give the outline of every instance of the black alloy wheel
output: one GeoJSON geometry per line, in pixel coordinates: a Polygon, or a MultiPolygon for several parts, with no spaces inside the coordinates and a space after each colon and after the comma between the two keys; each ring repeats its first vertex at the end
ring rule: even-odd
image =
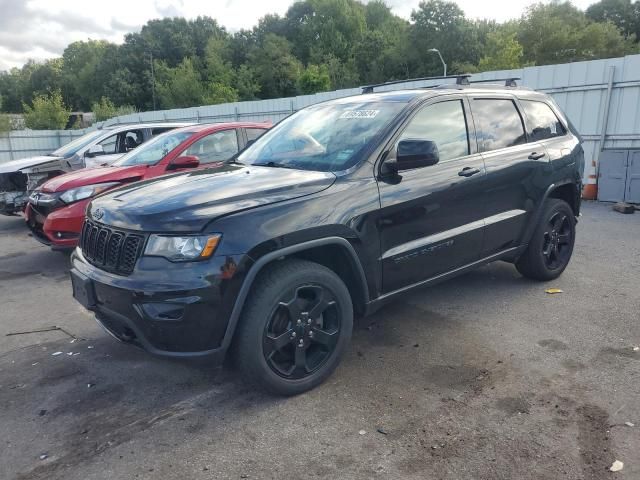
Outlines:
{"type": "Polygon", "coordinates": [[[555,270],[564,266],[568,263],[572,251],[574,230],[568,215],[563,212],[556,212],[548,219],[547,226],[547,231],[544,232],[544,238],[542,252],[545,258],[546,267],[551,270],[555,270]]]}
{"type": "Polygon", "coordinates": [[[333,294],[321,285],[310,284],[295,288],[294,290],[286,293],[273,312],[265,328],[263,339],[263,354],[270,368],[279,375],[288,379],[301,379],[316,372],[334,352],[340,332],[341,316],[333,294]]]}
{"type": "Polygon", "coordinates": [[[232,352],[236,364],[249,381],[273,393],[281,395],[295,395],[314,388],[328,378],[338,365],[349,343],[353,327],[353,306],[349,289],[337,274],[323,265],[302,259],[285,259],[266,266],[256,277],[248,297],[232,345],[232,352]]]}
{"type": "Polygon", "coordinates": [[[566,201],[559,199],[553,198],[546,201],[539,221],[533,233],[526,249],[515,264],[518,271],[524,276],[535,280],[546,281],[554,279],[561,275],[567,266],[571,258],[575,241],[575,213],[566,201]]]}

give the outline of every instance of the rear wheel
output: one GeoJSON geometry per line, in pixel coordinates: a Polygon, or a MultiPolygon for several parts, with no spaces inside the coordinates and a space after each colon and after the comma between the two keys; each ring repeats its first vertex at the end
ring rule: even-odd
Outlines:
{"type": "Polygon", "coordinates": [[[575,218],[572,209],[565,201],[558,199],[548,199],[545,204],[543,213],[539,223],[535,230],[527,249],[516,263],[516,267],[523,276],[537,280],[543,281],[555,279],[562,273],[569,263],[574,248],[575,236],[575,218]]]}
{"type": "Polygon", "coordinates": [[[335,273],[322,265],[302,260],[286,260],[267,267],[257,278],[241,318],[234,344],[234,354],[238,367],[249,380],[274,393],[284,395],[292,395],[304,392],[323,382],[337,366],[349,342],[353,326],[353,307],[348,289],[335,273]]]}

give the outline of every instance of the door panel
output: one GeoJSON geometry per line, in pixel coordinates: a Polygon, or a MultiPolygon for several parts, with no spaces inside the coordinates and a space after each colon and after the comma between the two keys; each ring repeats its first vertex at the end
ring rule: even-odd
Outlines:
{"type": "Polygon", "coordinates": [[[379,183],[382,209],[380,223],[380,230],[384,291],[389,292],[438,275],[477,260],[482,242],[483,230],[482,205],[483,191],[484,166],[480,154],[469,157],[403,173],[401,181],[395,185],[383,182],[379,183]],[[458,176],[459,172],[465,167],[481,170],[478,174],[468,177],[458,176]]]}
{"type": "Polygon", "coordinates": [[[430,140],[437,146],[440,162],[432,166],[399,172],[399,174],[379,181],[381,208],[379,223],[383,277],[383,291],[387,293],[431,278],[477,260],[481,249],[484,223],[482,208],[483,182],[485,171],[482,157],[475,152],[475,133],[471,124],[471,129],[467,127],[469,115],[467,104],[462,98],[453,96],[421,108],[407,123],[404,129],[394,141],[394,146],[387,161],[394,161],[398,141],[405,139],[430,140]],[[468,141],[471,133],[472,142],[468,141]]]}
{"type": "MultiPolygon", "coordinates": [[[[554,134],[562,134],[561,126],[556,125],[557,119],[549,107],[542,103],[543,111],[535,104],[529,106],[529,117],[539,117],[541,110],[547,117],[529,123],[526,131],[523,114],[515,98],[508,96],[496,96],[492,95],[474,97],[470,103],[481,144],[486,171],[484,215],[486,226],[481,256],[486,257],[520,245],[522,241],[522,236],[549,183],[552,170],[549,154],[542,142],[531,140],[554,134]]],[[[554,150],[553,155],[560,154],[554,150]]]]}
{"type": "Polygon", "coordinates": [[[524,231],[543,195],[551,174],[551,165],[545,148],[539,143],[532,143],[496,151],[483,153],[486,169],[486,195],[485,214],[487,219],[482,256],[488,256],[519,245],[524,231]],[[544,157],[534,158],[543,153],[544,157]]]}

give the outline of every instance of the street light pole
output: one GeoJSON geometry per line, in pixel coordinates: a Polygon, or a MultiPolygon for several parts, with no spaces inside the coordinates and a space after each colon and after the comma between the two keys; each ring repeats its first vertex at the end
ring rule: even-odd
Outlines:
{"type": "Polygon", "coordinates": [[[443,76],[447,77],[447,65],[444,60],[439,50],[435,48],[432,48],[427,51],[432,52],[433,52],[437,53],[442,63],[444,72],[443,76]]]}

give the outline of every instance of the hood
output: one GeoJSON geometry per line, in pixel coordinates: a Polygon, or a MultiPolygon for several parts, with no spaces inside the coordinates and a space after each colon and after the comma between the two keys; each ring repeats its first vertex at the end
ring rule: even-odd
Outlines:
{"type": "Polygon", "coordinates": [[[35,156],[37,157],[32,157],[9,161],[10,162],[0,162],[0,174],[11,173],[16,172],[25,168],[29,168],[41,165],[50,162],[57,161],[62,159],[62,157],[48,156],[35,156]]]}
{"type": "Polygon", "coordinates": [[[98,183],[133,181],[141,179],[147,167],[142,164],[137,166],[109,167],[100,167],[88,169],[83,169],[58,176],[51,179],[44,183],[41,187],[42,191],[48,193],[62,192],[70,189],[98,183]]]}
{"type": "Polygon", "coordinates": [[[163,177],[126,186],[100,196],[93,200],[86,213],[90,216],[99,209],[100,221],[108,225],[129,229],[156,232],[199,232],[214,219],[235,212],[316,193],[331,186],[336,178],[332,173],[230,164],[218,169],[207,169],[163,177]]]}

